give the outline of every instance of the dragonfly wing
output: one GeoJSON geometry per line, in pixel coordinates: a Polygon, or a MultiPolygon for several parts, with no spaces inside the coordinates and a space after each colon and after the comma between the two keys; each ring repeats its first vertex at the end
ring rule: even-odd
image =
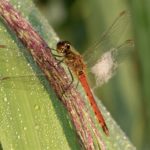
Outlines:
{"type": "Polygon", "coordinates": [[[10,63],[14,61],[16,61],[16,63],[19,62],[18,64],[22,62],[20,61],[27,60],[29,61],[31,56],[30,56],[29,52],[25,49],[23,47],[20,51],[17,47],[8,47],[4,45],[0,45],[0,63],[3,64],[10,63]]]}
{"type": "Polygon", "coordinates": [[[108,51],[104,53],[94,66],[91,68],[91,72],[95,75],[96,81],[96,87],[103,85],[105,83],[115,74],[116,70],[120,64],[129,54],[134,48],[134,42],[131,40],[127,40],[119,46],[108,51]]]}
{"type": "Polygon", "coordinates": [[[0,46],[0,88],[4,87],[5,88],[9,88],[21,90],[25,89],[27,90],[31,90],[32,87],[34,89],[36,85],[41,82],[41,77],[40,77],[40,81],[38,77],[38,76],[45,76],[38,70],[35,70],[33,71],[34,65],[36,65],[37,64],[33,61],[31,64],[27,62],[29,62],[31,61],[30,57],[31,57],[28,53],[24,54],[23,52],[19,52],[18,49],[10,48],[4,46],[0,46]],[[36,71],[36,73],[34,72],[36,71]]]}
{"type": "Polygon", "coordinates": [[[103,53],[117,47],[126,39],[131,39],[131,35],[130,28],[131,30],[130,20],[130,16],[128,12],[124,11],[119,14],[119,15],[114,21],[112,24],[100,38],[94,42],[94,43],[90,48],[86,50],[85,54],[83,55],[84,59],[86,62],[88,67],[92,67],[97,61],[103,53]]]}
{"type": "Polygon", "coordinates": [[[40,83],[42,88],[43,87],[41,83],[39,82],[43,82],[42,80],[40,81],[36,75],[28,75],[24,76],[0,76],[0,89],[4,89],[19,90],[33,91],[40,86],[39,85],[40,83]]]}

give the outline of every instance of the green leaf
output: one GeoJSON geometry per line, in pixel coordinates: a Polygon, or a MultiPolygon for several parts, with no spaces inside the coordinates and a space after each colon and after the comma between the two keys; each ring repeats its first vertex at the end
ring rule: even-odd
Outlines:
{"type": "MultiPolygon", "coordinates": [[[[5,48],[0,48],[0,76],[12,76],[12,78],[5,80],[0,81],[0,121],[1,119],[0,128],[0,139],[2,147],[5,150],[13,149],[17,150],[24,149],[32,150],[37,149],[49,149],[53,150],[70,149],[80,149],[77,137],[68,117],[67,113],[63,106],[59,101],[53,91],[48,85],[47,81],[43,78],[34,77],[32,81],[31,78],[23,77],[19,79],[15,76],[22,76],[31,75],[36,73],[40,73],[40,71],[26,50],[18,40],[15,34],[1,21],[0,26],[0,44],[8,46],[5,48]]],[[[55,47],[58,38],[51,27],[49,26],[47,22],[38,11],[30,0],[19,1],[17,0],[11,0],[11,2],[23,15],[34,27],[47,42],[50,47],[55,47]]],[[[135,149],[127,138],[124,134],[116,124],[111,117],[104,107],[100,104],[107,123],[110,131],[110,137],[106,137],[103,133],[102,138],[106,146],[106,149],[115,150],[131,149],[135,149]]]]}
{"type": "MultiPolygon", "coordinates": [[[[47,86],[47,81],[44,80],[35,76],[32,81],[29,77],[17,78],[13,78],[6,80],[0,81],[0,121],[1,119],[0,128],[0,138],[3,149],[9,150],[12,149],[18,150],[25,149],[71,149],[79,149],[78,139],[76,138],[76,134],[68,119],[67,113],[61,103],[57,98],[55,94],[51,88],[47,86]]],[[[7,26],[1,20],[0,25],[0,44],[6,45],[7,48],[0,49],[1,58],[0,56],[0,75],[4,77],[5,76],[16,76],[34,74],[35,70],[36,72],[40,72],[37,66],[35,66],[34,62],[20,42],[17,38],[14,32],[7,28],[7,26]]],[[[51,47],[57,38],[58,39],[53,31],[46,21],[37,10],[34,6],[32,2],[28,0],[18,2],[18,0],[10,2],[29,20],[38,32],[42,35],[45,40],[49,41],[51,47]]]]}

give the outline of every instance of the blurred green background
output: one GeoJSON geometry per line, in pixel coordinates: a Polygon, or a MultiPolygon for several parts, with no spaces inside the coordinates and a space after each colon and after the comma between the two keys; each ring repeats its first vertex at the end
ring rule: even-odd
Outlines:
{"type": "Polygon", "coordinates": [[[131,14],[131,21],[133,25],[134,36],[135,42],[135,50],[132,54],[119,69],[116,75],[106,84],[99,89],[98,95],[102,100],[104,104],[113,117],[130,139],[135,146],[139,149],[144,150],[149,150],[150,146],[150,101],[150,60],[149,62],[150,56],[150,11],[149,7],[150,5],[150,1],[126,0],[59,0],[34,0],[36,4],[52,26],[61,39],[69,40],[82,53],[88,48],[97,35],[101,35],[111,24],[113,20],[117,17],[120,12],[124,10],[128,10],[131,14]]]}

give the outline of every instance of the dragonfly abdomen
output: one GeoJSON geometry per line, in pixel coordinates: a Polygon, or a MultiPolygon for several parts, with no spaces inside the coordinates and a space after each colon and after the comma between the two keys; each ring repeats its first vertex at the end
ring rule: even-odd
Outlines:
{"type": "Polygon", "coordinates": [[[102,128],[106,135],[109,135],[109,131],[106,124],[102,114],[97,105],[92,93],[87,81],[85,74],[83,73],[84,74],[80,74],[79,79],[85,91],[90,103],[97,118],[99,122],[102,127],[102,128]]]}

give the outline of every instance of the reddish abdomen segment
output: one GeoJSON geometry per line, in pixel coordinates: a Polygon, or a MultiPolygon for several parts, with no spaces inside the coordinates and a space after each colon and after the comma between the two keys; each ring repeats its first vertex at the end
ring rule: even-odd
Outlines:
{"type": "Polygon", "coordinates": [[[92,93],[87,81],[85,74],[83,73],[84,74],[80,74],[78,78],[79,78],[79,80],[81,83],[86,93],[90,103],[97,118],[99,122],[102,127],[102,128],[106,135],[109,135],[109,131],[106,124],[101,112],[98,107],[92,93]]]}

